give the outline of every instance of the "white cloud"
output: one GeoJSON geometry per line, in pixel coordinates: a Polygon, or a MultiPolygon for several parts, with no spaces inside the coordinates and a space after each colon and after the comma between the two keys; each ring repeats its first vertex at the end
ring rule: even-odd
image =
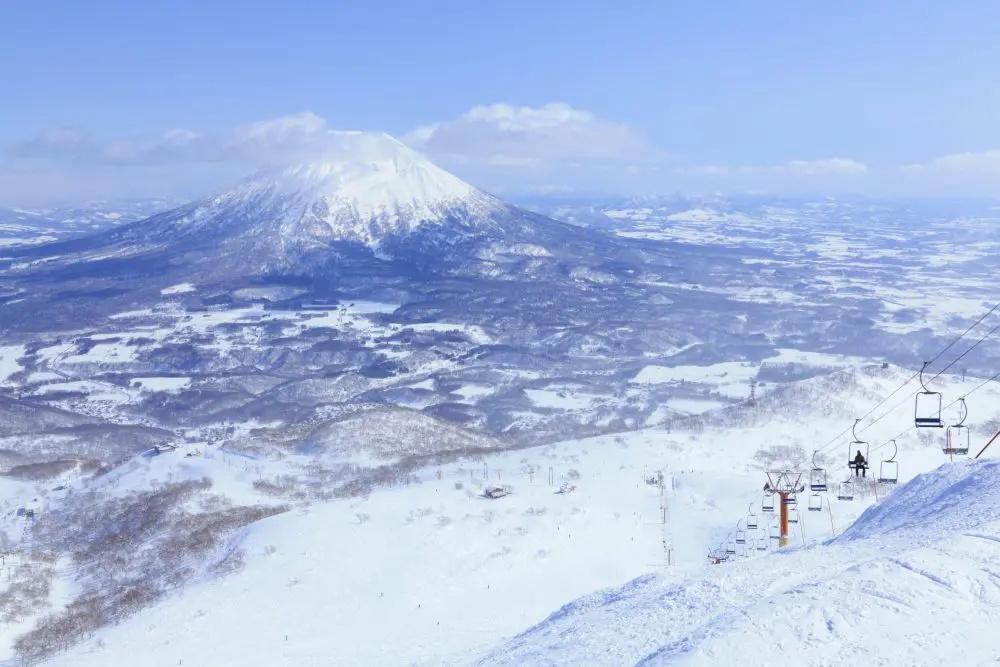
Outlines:
{"type": "MultiPolygon", "coordinates": [[[[919,164],[874,166],[841,155],[818,159],[796,159],[770,164],[688,164],[669,157],[632,127],[559,102],[537,107],[496,104],[473,107],[455,118],[415,128],[403,136],[403,141],[475,185],[495,192],[518,193],[571,191],[597,193],[754,191],[771,193],[818,192],[908,195],[1000,195],[1000,149],[944,155],[919,164]]],[[[365,140],[356,133],[334,131],[320,115],[307,111],[247,124],[228,131],[207,133],[181,127],[153,136],[100,140],[78,126],[56,126],[7,148],[8,162],[0,161],[0,198],[11,204],[25,197],[44,198],[51,194],[85,198],[128,195],[144,196],[155,185],[157,194],[204,194],[250,172],[260,164],[314,159],[346,150],[345,144],[365,140]]]]}
{"type": "Polygon", "coordinates": [[[812,175],[851,175],[864,174],[868,172],[868,168],[865,164],[852,159],[836,157],[828,159],[811,161],[804,161],[798,160],[787,163],[786,168],[797,173],[812,175]]]}
{"type": "Polygon", "coordinates": [[[930,173],[945,174],[987,175],[1000,176],[1000,149],[993,149],[980,152],[969,152],[952,154],[938,157],[925,164],[917,164],[905,165],[900,168],[904,174],[917,176],[930,173]]]}
{"type": "Polygon", "coordinates": [[[924,163],[903,165],[897,169],[897,179],[900,183],[900,189],[906,192],[914,192],[924,195],[967,196],[984,196],[995,197],[1000,194],[1000,149],[992,149],[979,152],[956,153],[937,157],[924,163]]]}
{"type": "Polygon", "coordinates": [[[24,159],[65,160],[82,164],[121,165],[156,165],[205,162],[233,162],[256,163],[305,157],[329,147],[325,144],[332,134],[327,128],[324,119],[310,111],[253,123],[219,135],[202,134],[188,129],[174,129],[154,137],[117,139],[104,143],[98,142],[81,129],[60,127],[47,129],[37,137],[15,144],[9,151],[12,157],[24,159]]]}
{"type": "Polygon", "coordinates": [[[456,164],[483,164],[518,167],[535,166],[570,160],[615,160],[655,155],[656,151],[637,131],[627,125],[599,118],[587,111],[575,109],[565,103],[551,103],[537,108],[504,104],[477,106],[453,119],[415,128],[404,136],[403,141],[437,159],[456,164]]]}
{"type": "Polygon", "coordinates": [[[677,171],[706,176],[717,176],[721,177],[765,175],[772,176],[821,176],[825,177],[861,175],[868,173],[868,167],[863,163],[847,158],[834,157],[833,158],[808,161],[804,160],[793,160],[779,165],[699,165],[691,167],[681,167],[677,171]]]}

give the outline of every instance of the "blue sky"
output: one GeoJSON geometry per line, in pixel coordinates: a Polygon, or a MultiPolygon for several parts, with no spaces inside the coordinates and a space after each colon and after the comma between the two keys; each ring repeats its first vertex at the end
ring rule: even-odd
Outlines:
{"type": "Polygon", "coordinates": [[[342,1],[144,1],[0,3],[0,201],[32,196],[128,194],[160,189],[205,190],[249,168],[250,159],[201,155],[187,164],[175,154],[160,165],[149,150],[141,165],[106,159],[109,145],[117,155],[158,143],[169,131],[222,139],[263,121],[288,118],[333,129],[381,130],[405,139],[443,165],[478,184],[502,192],[557,190],[633,192],[739,190],[862,192],[874,194],[996,194],[1000,180],[1000,39],[1000,3],[988,0],[791,2],[727,1],[568,2],[342,1]]]}

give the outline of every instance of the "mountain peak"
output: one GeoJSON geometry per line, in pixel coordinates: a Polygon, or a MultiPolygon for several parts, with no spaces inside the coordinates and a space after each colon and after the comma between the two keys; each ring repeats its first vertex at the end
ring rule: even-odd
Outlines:
{"type": "Polygon", "coordinates": [[[425,157],[385,133],[333,132],[317,156],[303,163],[265,168],[209,201],[208,208],[262,210],[280,218],[283,227],[301,227],[302,222],[329,238],[375,244],[383,237],[409,232],[424,224],[441,222],[449,218],[463,219],[490,214],[503,207],[503,203],[438,167],[425,157]]]}

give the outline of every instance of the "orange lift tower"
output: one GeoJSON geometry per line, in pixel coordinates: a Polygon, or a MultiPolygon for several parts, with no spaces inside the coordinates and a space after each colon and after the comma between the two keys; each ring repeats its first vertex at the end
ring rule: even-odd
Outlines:
{"type": "Polygon", "coordinates": [[[789,508],[797,504],[797,494],[804,490],[804,486],[800,485],[801,473],[789,471],[774,471],[766,473],[768,482],[765,488],[765,493],[776,494],[780,497],[780,530],[779,547],[785,547],[790,543],[789,530],[789,508]]]}

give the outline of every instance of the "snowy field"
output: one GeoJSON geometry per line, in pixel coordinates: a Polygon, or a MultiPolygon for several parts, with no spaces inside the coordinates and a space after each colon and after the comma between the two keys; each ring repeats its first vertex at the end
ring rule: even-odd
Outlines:
{"type": "MultiPolygon", "coordinates": [[[[990,535],[1000,474],[988,466],[967,481],[964,464],[949,466],[914,491],[883,485],[861,525],[849,528],[876,497],[859,493],[851,502],[836,500],[850,436],[832,438],[910,375],[903,369],[859,375],[847,391],[821,377],[799,383],[804,396],[742,427],[652,429],[503,453],[421,470],[417,481],[351,499],[296,505],[292,511],[258,522],[239,534],[233,546],[244,552],[243,567],[225,576],[206,575],[154,606],[55,657],[52,665],[277,665],[636,664],[648,656],[651,664],[719,664],[778,654],[810,664],[839,664],[838,647],[864,646],[869,664],[912,664],[917,651],[938,665],[943,608],[983,625],[992,621],[1000,592],[990,573],[990,539],[948,533],[955,530],[990,535]],[[812,449],[821,449],[831,479],[821,512],[808,512],[802,496],[789,552],[772,555],[771,518],[760,510],[765,467],[791,458],[805,471],[812,449]],[[739,562],[712,567],[707,552],[732,539],[750,511],[758,516],[763,533],[739,562]],[[512,495],[494,501],[480,497],[485,483],[512,485],[512,495]],[[959,499],[983,495],[986,506],[969,513],[959,499]],[[664,489],[645,482],[659,470],[664,474],[664,489]],[[982,567],[962,563],[973,551],[984,559],[982,567]],[[792,610],[786,617],[776,613],[781,604],[792,610]],[[564,483],[576,490],[557,494],[564,483]]],[[[268,501],[252,484],[285,464],[244,458],[191,442],[178,451],[140,459],[102,478],[90,490],[109,495],[207,475],[215,492],[243,505],[268,501]]],[[[871,417],[887,416],[860,434],[871,441],[874,470],[892,451],[879,445],[898,435],[901,484],[945,462],[938,442],[905,430],[912,420],[910,390],[895,396],[871,417]]],[[[950,397],[966,394],[977,424],[998,416],[999,387],[943,376],[939,387],[950,397]]],[[[4,531],[13,536],[24,523],[12,512],[18,504],[46,490],[50,510],[61,501],[41,486],[3,481],[4,531]]],[[[71,592],[71,573],[59,564],[49,603],[57,610],[71,592]]],[[[25,628],[3,625],[4,645],[25,628]]]]}

